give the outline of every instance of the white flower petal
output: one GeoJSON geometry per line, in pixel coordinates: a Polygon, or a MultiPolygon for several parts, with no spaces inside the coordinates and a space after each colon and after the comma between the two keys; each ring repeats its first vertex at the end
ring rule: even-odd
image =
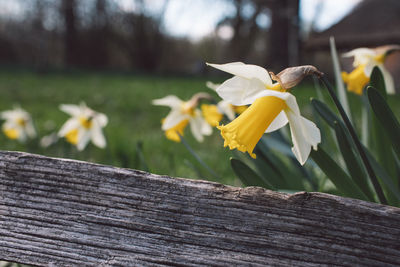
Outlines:
{"type": "Polygon", "coordinates": [[[303,117],[300,117],[300,121],[301,120],[303,134],[307,141],[313,148],[315,150],[317,150],[317,147],[320,142],[321,144],[321,134],[319,128],[311,121],[303,117]]]}
{"type": "Polygon", "coordinates": [[[365,48],[358,48],[356,49],[355,49],[343,54],[343,57],[354,57],[354,59],[353,66],[356,67],[363,64],[366,64],[373,59],[376,55],[375,51],[373,49],[365,48]]]}
{"type": "Polygon", "coordinates": [[[81,114],[82,114],[82,107],[77,105],[69,104],[61,104],[59,108],[64,112],[70,115],[70,116],[77,117],[81,114]]]}
{"type": "Polygon", "coordinates": [[[93,125],[91,131],[91,139],[93,143],[97,146],[101,148],[104,148],[106,145],[106,141],[102,131],[102,129],[98,123],[94,121],[93,120],[93,125]]]}
{"type": "Polygon", "coordinates": [[[203,142],[204,138],[203,137],[203,122],[201,117],[200,116],[196,116],[190,119],[190,128],[193,135],[198,142],[203,142]]]}
{"type": "Polygon", "coordinates": [[[95,118],[94,116],[93,121],[97,121],[95,122],[99,124],[97,125],[100,127],[105,127],[107,125],[108,121],[108,119],[106,115],[102,113],[96,113],[95,118]]]}
{"type": "Polygon", "coordinates": [[[183,101],[176,96],[172,95],[169,95],[163,98],[157,99],[155,99],[152,102],[153,105],[169,106],[167,107],[175,108],[180,107],[183,102],[183,101]]]}
{"type": "Polygon", "coordinates": [[[263,91],[267,91],[265,86],[257,79],[246,79],[236,76],[232,78],[225,81],[221,86],[217,88],[217,92],[220,97],[225,100],[235,105],[239,106],[244,105],[248,105],[254,102],[257,97],[256,97],[259,93],[263,91]]]}
{"type": "Polygon", "coordinates": [[[190,118],[190,116],[186,114],[184,114],[179,110],[175,110],[173,109],[167,116],[163,122],[162,126],[162,130],[167,130],[173,127],[182,121],[190,118]]]}
{"type": "Polygon", "coordinates": [[[286,110],[287,117],[289,121],[290,127],[291,137],[293,144],[292,150],[296,158],[302,166],[305,163],[308,157],[311,150],[311,145],[308,143],[306,138],[303,133],[302,124],[299,116],[295,114],[290,110],[288,110],[287,112],[286,110]]]}
{"type": "Polygon", "coordinates": [[[267,70],[257,65],[245,64],[241,62],[232,62],[234,63],[220,64],[213,64],[207,63],[207,65],[240,77],[247,79],[257,79],[261,81],[265,86],[272,86],[272,81],[267,70]]]}
{"type": "Polygon", "coordinates": [[[78,138],[77,149],[80,151],[82,151],[86,146],[90,140],[91,138],[91,132],[83,129],[84,128],[82,128],[78,130],[78,135],[77,140],[78,138]]]}
{"type": "Polygon", "coordinates": [[[36,136],[36,131],[33,125],[32,120],[28,120],[25,127],[26,134],[31,138],[37,137],[36,136]]]}
{"type": "Polygon", "coordinates": [[[381,71],[383,75],[384,80],[387,94],[394,94],[396,93],[395,89],[395,85],[393,79],[393,78],[389,71],[381,64],[382,65],[378,65],[378,66],[381,71]]]}
{"type": "Polygon", "coordinates": [[[59,137],[63,137],[69,132],[73,130],[78,128],[80,125],[80,123],[78,119],[74,118],[69,118],[64,124],[59,131],[58,134],[59,137]]]}
{"type": "Polygon", "coordinates": [[[216,90],[220,85],[221,84],[216,84],[210,81],[207,81],[206,84],[207,87],[212,90],[216,91],[216,90]]]}
{"type": "Polygon", "coordinates": [[[269,126],[265,132],[266,133],[272,132],[277,130],[283,127],[288,123],[288,119],[284,111],[281,111],[278,115],[269,126]]]}
{"type": "Polygon", "coordinates": [[[220,112],[228,117],[229,120],[234,120],[235,118],[235,112],[232,105],[228,101],[223,100],[219,102],[218,101],[217,107],[219,111],[220,112]]]}

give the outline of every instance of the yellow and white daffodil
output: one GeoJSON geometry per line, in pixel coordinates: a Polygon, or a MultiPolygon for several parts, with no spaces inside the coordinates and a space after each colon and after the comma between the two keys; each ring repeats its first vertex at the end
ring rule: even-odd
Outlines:
{"type": "MultiPolygon", "coordinates": [[[[203,104],[201,107],[204,116],[209,123],[213,126],[217,126],[222,119],[225,114],[230,121],[235,120],[235,114],[240,114],[247,109],[247,105],[241,106],[236,106],[225,100],[221,100],[215,105],[203,104]]],[[[206,86],[210,89],[214,91],[221,85],[217,84],[210,81],[206,81],[206,86]]]]}
{"type": "Polygon", "coordinates": [[[80,105],[64,104],[60,105],[60,109],[71,116],[61,128],[57,135],[60,137],[65,137],[67,141],[74,145],[76,145],[77,149],[81,151],[85,148],[89,141],[92,141],[95,146],[102,148],[106,147],[106,142],[105,138],[103,134],[102,128],[106,126],[108,122],[108,119],[106,115],[101,113],[96,112],[91,109],[87,107],[85,103],[81,103],[80,105]]]}
{"type": "Polygon", "coordinates": [[[273,78],[279,82],[273,83],[268,71],[261,67],[254,65],[248,65],[240,62],[221,64],[207,64],[213,67],[234,75],[234,77],[226,81],[217,88],[217,92],[221,98],[235,105],[251,105],[243,113],[229,124],[218,126],[225,141],[224,146],[244,152],[248,152],[251,157],[255,158],[256,156],[253,152],[256,145],[264,133],[272,132],[281,128],[289,122],[293,145],[292,150],[299,163],[304,164],[308,157],[312,146],[315,150],[321,141],[320,131],[314,123],[305,118],[300,115],[300,111],[295,97],[286,90],[294,86],[307,74],[312,73],[321,74],[313,66],[305,66],[286,69],[273,78]]]}
{"type": "Polygon", "coordinates": [[[5,120],[4,124],[2,125],[2,129],[5,135],[10,139],[17,140],[21,142],[25,142],[28,138],[32,138],[36,137],[36,132],[30,114],[18,106],[13,108],[15,109],[1,112],[1,118],[5,120]]]}
{"type": "Polygon", "coordinates": [[[400,50],[400,46],[396,45],[389,45],[373,48],[360,48],[354,49],[342,55],[345,57],[354,57],[353,65],[355,68],[351,73],[342,72],[342,76],[343,80],[347,85],[348,90],[357,94],[362,95],[364,87],[368,84],[373,69],[376,65],[380,69],[383,75],[385,83],[386,89],[387,94],[395,94],[395,88],[393,79],[389,71],[385,68],[384,63],[387,56],[391,53],[397,50],[400,50]]]}
{"type": "Polygon", "coordinates": [[[171,140],[178,142],[180,142],[180,137],[179,135],[183,136],[183,132],[186,126],[189,124],[192,133],[196,140],[200,142],[204,141],[204,137],[212,134],[212,128],[206,121],[203,117],[201,111],[197,107],[199,101],[203,98],[208,98],[208,95],[200,93],[195,95],[188,101],[183,101],[176,96],[170,95],[160,99],[156,99],[152,101],[152,105],[157,105],[170,107],[171,109],[170,113],[167,116],[162,122],[162,130],[165,131],[166,137],[171,140]]]}

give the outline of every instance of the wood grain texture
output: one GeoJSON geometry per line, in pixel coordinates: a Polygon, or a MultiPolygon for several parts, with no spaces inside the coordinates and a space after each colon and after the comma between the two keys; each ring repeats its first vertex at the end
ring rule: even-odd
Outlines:
{"type": "Polygon", "coordinates": [[[387,206],[319,193],[299,193],[291,195],[271,191],[255,187],[239,188],[203,181],[173,178],[139,171],[118,168],[71,160],[51,158],[18,152],[0,152],[0,260],[4,260],[43,266],[232,266],[243,265],[261,266],[270,265],[297,266],[400,266],[400,209],[387,206]]]}

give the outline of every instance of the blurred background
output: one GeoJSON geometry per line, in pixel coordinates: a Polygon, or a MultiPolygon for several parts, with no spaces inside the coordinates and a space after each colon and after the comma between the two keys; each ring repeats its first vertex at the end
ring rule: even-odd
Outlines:
{"type": "MultiPolygon", "coordinates": [[[[0,0],[0,112],[18,104],[31,113],[39,135],[38,139],[25,144],[20,144],[1,136],[0,149],[28,151],[53,156],[69,157],[126,167],[142,169],[162,174],[194,178],[208,178],[182,144],[167,141],[160,128],[160,120],[168,114],[168,108],[151,106],[151,100],[173,93],[184,100],[201,91],[212,92],[204,86],[206,81],[221,82],[227,77],[205,66],[205,62],[222,63],[241,61],[262,66],[276,72],[289,66],[313,64],[325,73],[332,74],[332,64],[329,51],[329,37],[334,35],[339,53],[358,47],[369,47],[400,43],[400,1],[396,0],[35,0],[0,0]],[[104,151],[91,145],[81,153],[61,140],[58,144],[45,148],[38,146],[41,137],[56,132],[68,117],[57,108],[62,103],[77,104],[83,100],[93,109],[108,115],[110,123],[105,129],[108,145],[104,151]]],[[[202,144],[197,143],[187,130],[185,137],[202,159],[219,174],[219,178],[210,178],[224,183],[235,184],[228,160],[230,151],[224,149],[222,139],[217,131],[202,144]]],[[[310,97],[316,94],[310,79],[297,94],[300,103],[306,105],[310,97]]],[[[400,57],[394,54],[386,63],[396,80],[396,84],[400,84],[400,57]]],[[[351,60],[342,62],[344,70],[351,70],[351,60]]]]}

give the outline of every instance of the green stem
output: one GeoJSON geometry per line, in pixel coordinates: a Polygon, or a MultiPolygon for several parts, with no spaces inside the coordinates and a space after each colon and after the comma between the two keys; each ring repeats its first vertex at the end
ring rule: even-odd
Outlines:
{"type": "Polygon", "coordinates": [[[382,204],[388,204],[384,194],[371,165],[355,131],[352,125],[334,91],[332,87],[326,77],[322,75],[321,80],[327,89],[337,108],[354,142],[359,153],[373,185],[379,199],[382,204]]]}

